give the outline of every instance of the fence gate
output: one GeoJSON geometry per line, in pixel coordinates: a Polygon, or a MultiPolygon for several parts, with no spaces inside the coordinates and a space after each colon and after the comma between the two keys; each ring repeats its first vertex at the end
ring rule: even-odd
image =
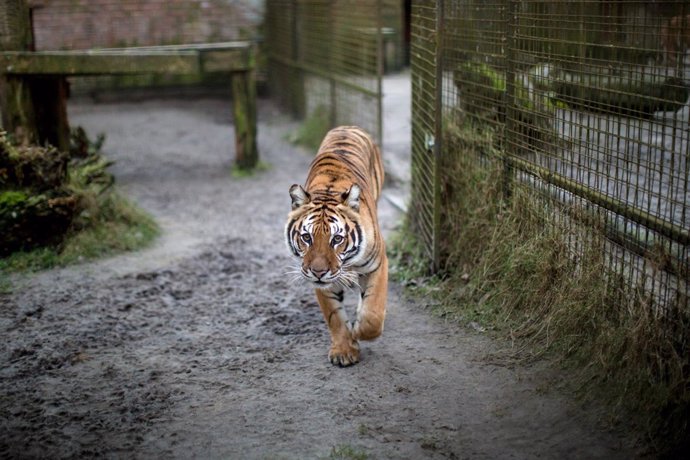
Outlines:
{"type": "Polygon", "coordinates": [[[266,46],[268,58],[268,81],[272,96],[297,117],[327,119],[329,127],[347,124],[355,124],[367,130],[378,142],[382,143],[381,94],[381,76],[383,72],[383,59],[382,18],[383,0],[268,0],[266,12],[266,46]]]}

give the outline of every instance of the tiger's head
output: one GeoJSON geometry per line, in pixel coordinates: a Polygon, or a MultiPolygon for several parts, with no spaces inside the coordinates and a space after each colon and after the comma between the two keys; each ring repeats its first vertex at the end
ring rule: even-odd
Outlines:
{"type": "Polygon", "coordinates": [[[292,207],[285,229],[286,242],[292,254],[302,262],[298,273],[316,288],[324,289],[336,285],[348,287],[356,283],[359,274],[348,269],[361,258],[365,247],[365,234],[360,224],[360,187],[354,183],[347,191],[337,194],[315,192],[313,196],[297,183],[290,188],[292,207]]]}

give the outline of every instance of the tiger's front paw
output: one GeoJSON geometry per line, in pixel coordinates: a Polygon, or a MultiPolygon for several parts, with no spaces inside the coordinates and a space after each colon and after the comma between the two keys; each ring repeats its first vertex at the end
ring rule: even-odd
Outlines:
{"type": "Polygon", "coordinates": [[[333,365],[337,365],[341,367],[346,367],[355,364],[359,361],[359,344],[355,341],[351,341],[350,343],[340,344],[334,344],[332,345],[328,355],[330,361],[333,365]]]}

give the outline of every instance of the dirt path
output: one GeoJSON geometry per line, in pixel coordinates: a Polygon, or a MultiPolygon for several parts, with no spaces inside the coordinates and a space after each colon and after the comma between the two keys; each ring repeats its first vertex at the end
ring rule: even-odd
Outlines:
{"type": "MultiPolygon", "coordinates": [[[[70,119],[92,133],[107,132],[106,153],[118,162],[114,171],[122,188],[161,222],[164,232],[155,247],[143,252],[15,280],[14,294],[0,296],[0,329],[5,339],[0,347],[1,457],[230,458],[326,458],[342,446],[341,453],[365,453],[371,458],[625,458],[635,454],[624,439],[596,429],[591,417],[539,382],[540,369],[498,367],[483,359],[496,348],[488,338],[430,318],[421,303],[404,299],[399,286],[391,285],[386,332],[381,340],[363,344],[362,363],[347,369],[334,368],[327,362],[328,334],[311,291],[289,283],[284,273],[289,262],[281,231],[289,205],[288,186],[303,181],[310,156],[284,141],[295,125],[265,100],[260,107],[260,151],[272,168],[249,179],[230,178],[231,146],[229,102],[213,99],[70,105],[70,119]]],[[[388,233],[401,216],[387,198],[381,202],[381,218],[388,233]]],[[[386,192],[397,200],[404,192],[405,178],[386,192]]],[[[400,138],[389,143],[392,156],[406,153],[400,138]]]]}

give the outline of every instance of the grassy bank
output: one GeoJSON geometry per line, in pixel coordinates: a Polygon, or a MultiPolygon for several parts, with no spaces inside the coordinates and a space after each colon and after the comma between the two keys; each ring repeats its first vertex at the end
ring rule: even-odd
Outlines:
{"type": "MultiPolygon", "coordinates": [[[[613,420],[632,418],[655,443],[660,452],[687,442],[690,408],[690,317],[682,308],[683,298],[662,313],[641,289],[635,289],[610,270],[603,233],[575,209],[559,205],[516,181],[512,183],[510,199],[506,199],[502,191],[505,178],[503,167],[495,152],[492,132],[469,127],[457,128],[449,127],[445,141],[448,148],[443,157],[441,190],[442,208],[441,250],[443,265],[434,293],[437,313],[464,323],[478,323],[512,342],[514,356],[524,358],[546,355],[567,367],[574,378],[573,385],[584,396],[605,402],[613,420]]],[[[409,241],[412,232],[408,229],[408,238],[403,237],[393,250],[393,257],[401,267],[396,270],[408,279],[421,275],[420,255],[409,241]]]]}
{"type": "Polygon", "coordinates": [[[0,137],[0,228],[5,235],[0,256],[0,273],[39,270],[76,263],[143,247],[151,242],[159,232],[154,220],[119,194],[114,186],[114,178],[107,170],[111,163],[100,153],[103,137],[92,143],[82,130],[76,128],[72,137],[72,148],[70,152],[59,152],[52,148],[26,145],[15,145],[4,135],[0,137]]]}
{"type": "Polygon", "coordinates": [[[38,247],[30,250],[20,250],[0,259],[0,273],[35,271],[78,263],[143,248],[149,245],[159,233],[159,228],[153,219],[128,200],[115,191],[95,203],[94,211],[82,225],[71,229],[60,244],[53,246],[38,247]]]}

